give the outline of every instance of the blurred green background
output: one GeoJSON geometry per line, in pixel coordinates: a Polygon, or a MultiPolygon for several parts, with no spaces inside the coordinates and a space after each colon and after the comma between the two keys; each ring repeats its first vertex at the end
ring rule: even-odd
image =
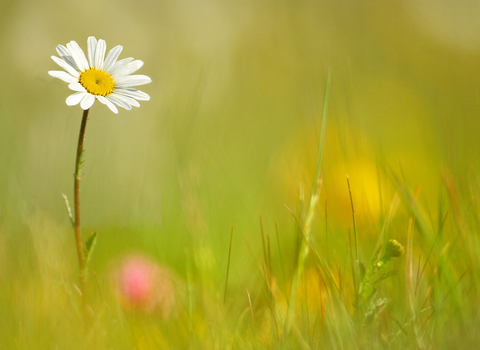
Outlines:
{"type": "Polygon", "coordinates": [[[86,136],[82,186],[82,222],[85,234],[97,230],[100,239],[91,264],[100,276],[116,258],[129,251],[145,252],[183,276],[185,272],[185,247],[198,246],[200,263],[209,266],[212,280],[223,286],[231,227],[235,228],[231,271],[233,285],[251,284],[249,273],[261,254],[259,214],[266,230],[273,236],[276,221],[285,253],[295,239],[294,221],[284,205],[296,210],[303,185],[307,194],[313,180],[327,74],[332,72],[332,88],[323,163],[324,181],[321,203],[327,199],[331,225],[345,231],[352,225],[345,176],[350,175],[361,228],[366,236],[376,234],[379,220],[391,204],[395,185],[387,173],[403,173],[409,186],[418,186],[428,208],[437,206],[443,173],[449,173],[467,201],[479,187],[480,37],[480,4],[476,2],[436,1],[214,1],[201,0],[153,1],[50,1],[43,2],[3,0],[0,6],[1,73],[0,100],[0,266],[6,281],[4,293],[11,295],[25,286],[25,280],[41,272],[41,255],[52,257],[45,265],[46,275],[67,261],[75,272],[74,241],[61,194],[65,192],[72,202],[73,170],[81,108],[66,106],[65,99],[70,93],[65,83],[48,75],[46,71],[59,69],[49,56],[56,55],[55,46],[74,40],[85,50],[88,35],[107,40],[107,50],[119,44],[125,48],[119,58],[132,57],[146,62],[138,73],[150,76],[153,82],[140,88],[152,97],[139,108],[114,114],[97,102],[91,110],[86,136]]]}

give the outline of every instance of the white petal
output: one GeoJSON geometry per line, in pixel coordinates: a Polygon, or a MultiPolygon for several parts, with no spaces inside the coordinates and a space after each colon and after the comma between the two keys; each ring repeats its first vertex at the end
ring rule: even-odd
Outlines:
{"type": "Polygon", "coordinates": [[[108,73],[112,75],[118,70],[122,68],[127,64],[133,60],[133,58],[126,58],[119,61],[117,61],[109,71],[108,73]]]}
{"type": "Polygon", "coordinates": [[[91,94],[87,93],[86,93],[82,100],[81,99],[80,105],[83,110],[87,110],[92,106],[95,101],[95,96],[91,94]]]}
{"type": "Polygon", "coordinates": [[[62,45],[57,45],[56,49],[61,58],[71,66],[75,69],[78,70],[78,68],[76,64],[73,59],[72,55],[68,49],[64,46],[62,45]]]}
{"type": "Polygon", "coordinates": [[[108,95],[122,100],[126,103],[133,106],[138,107],[140,107],[140,103],[137,101],[136,100],[124,95],[115,93],[110,94],[112,95],[108,95]]]}
{"type": "Polygon", "coordinates": [[[62,71],[51,71],[47,72],[53,77],[58,78],[68,83],[77,83],[78,81],[78,79],[72,76],[66,72],[62,71]]]}
{"type": "Polygon", "coordinates": [[[139,90],[131,88],[119,88],[115,90],[115,94],[120,94],[134,99],[142,101],[146,101],[150,100],[150,96],[147,94],[139,90]]]}
{"type": "Polygon", "coordinates": [[[84,96],[88,94],[81,92],[77,92],[67,97],[66,102],[67,105],[70,106],[74,106],[78,104],[84,97],[84,96]]]}
{"type": "Polygon", "coordinates": [[[87,39],[88,53],[88,58],[90,66],[90,67],[94,67],[94,63],[95,51],[97,45],[97,41],[95,37],[91,36],[87,39]]]}
{"type": "Polygon", "coordinates": [[[108,96],[107,99],[115,104],[128,110],[131,110],[132,108],[131,106],[122,99],[117,96],[112,96],[112,94],[108,96]]]}
{"type": "Polygon", "coordinates": [[[146,84],[151,82],[151,78],[147,76],[143,75],[129,75],[131,76],[122,77],[115,81],[115,86],[118,87],[129,87],[133,86],[146,84]]]}
{"type": "Polygon", "coordinates": [[[55,56],[51,56],[51,57],[58,65],[64,69],[71,75],[77,78],[79,77],[79,72],[73,67],[65,61],[55,56]]]}
{"type": "Polygon", "coordinates": [[[87,60],[83,51],[75,41],[71,41],[71,42],[67,44],[67,47],[71,53],[74,60],[78,67],[80,71],[84,71],[88,69],[89,65],[87,60]]]}
{"type": "Polygon", "coordinates": [[[96,96],[96,97],[100,102],[104,104],[113,112],[117,114],[118,114],[118,110],[116,106],[106,98],[102,96],[96,96]]]}
{"type": "Polygon", "coordinates": [[[125,66],[123,68],[119,69],[114,73],[116,74],[111,74],[115,81],[116,80],[120,78],[131,74],[139,69],[143,66],[144,62],[140,60],[136,60],[134,61],[129,63],[125,66]]]}
{"type": "Polygon", "coordinates": [[[122,46],[118,45],[110,50],[106,58],[103,66],[103,70],[109,73],[110,68],[112,68],[119,56],[123,48],[122,46]]]}
{"type": "Polygon", "coordinates": [[[68,88],[74,91],[81,92],[87,92],[86,90],[80,83],[76,82],[68,85],[68,88]]]}
{"type": "Polygon", "coordinates": [[[102,69],[106,50],[106,44],[104,40],[100,39],[101,40],[98,40],[95,52],[95,62],[94,67],[98,69],[102,69]]]}

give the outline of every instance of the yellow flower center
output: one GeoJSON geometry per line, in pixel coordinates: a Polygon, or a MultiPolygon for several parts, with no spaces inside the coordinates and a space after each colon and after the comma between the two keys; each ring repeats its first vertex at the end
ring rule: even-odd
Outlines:
{"type": "Polygon", "coordinates": [[[90,68],[80,74],[79,81],[80,83],[90,94],[103,96],[107,96],[113,92],[115,84],[112,76],[104,71],[94,68],[90,68]]]}

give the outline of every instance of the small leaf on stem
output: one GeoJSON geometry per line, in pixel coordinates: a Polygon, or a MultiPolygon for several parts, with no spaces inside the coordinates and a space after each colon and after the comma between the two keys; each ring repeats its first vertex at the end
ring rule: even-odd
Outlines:
{"type": "Polygon", "coordinates": [[[73,227],[74,225],[75,227],[75,222],[72,215],[71,208],[70,208],[68,199],[66,195],[62,193],[62,195],[64,199],[66,207],[68,214],[69,217],[73,227]]]}
{"type": "Polygon", "coordinates": [[[97,232],[93,232],[89,237],[85,243],[85,266],[87,266],[89,261],[91,257],[92,252],[95,246],[97,239],[97,232]]]}

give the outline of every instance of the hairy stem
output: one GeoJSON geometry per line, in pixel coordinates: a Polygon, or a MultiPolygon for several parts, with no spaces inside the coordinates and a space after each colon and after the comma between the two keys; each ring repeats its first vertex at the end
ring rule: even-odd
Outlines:
{"type": "Polygon", "coordinates": [[[80,274],[80,289],[85,307],[86,305],[86,266],[81,233],[80,204],[80,188],[81,174],[80,174],[84,149],[83,145],[84,141],[86,126],[88,118],[89,110],[84,110],[80,130],[77,149],[74,178],[74,201],[75,223],[75,236],[78,258],[80,274]]]}

